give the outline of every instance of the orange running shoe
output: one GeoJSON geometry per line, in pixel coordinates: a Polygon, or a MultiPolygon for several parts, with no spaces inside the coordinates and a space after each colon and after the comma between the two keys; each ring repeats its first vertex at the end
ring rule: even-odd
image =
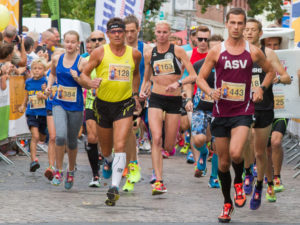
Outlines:
{"type": "Polygon", "coordinates": [[[125,167],[123,171],[122,177],[126,177],[128,173],[128,167],[125,167]]]}
{"type": "Polygon", "coordinates": [[[221,214],[218,218],[219,222],[222,223],[229,223],[231,219],[231,214],[233,214],[234,208],[232,205],[233,204],[228,203],[225,203],[223,207],[222,213],[221,214]]]}
{"type": "Polygon", "coordinates": [[[243,207],[245,205],[246,201],[246,197],[245,193],[243,189],[243,184],[241,183],[236,183],[238,184],[234,184],[235,191],[234,200],[236,206],[239,207],[243,207]]]}

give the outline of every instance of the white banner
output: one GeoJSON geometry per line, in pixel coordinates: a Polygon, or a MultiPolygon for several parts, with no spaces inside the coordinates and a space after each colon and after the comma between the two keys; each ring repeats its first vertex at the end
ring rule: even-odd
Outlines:
{"type": "Polygon", "coordinates": [[[300,69],[300,65],[296,63],[300,57],[300,49],[288,49],[286,50],[279,50],[275,51],[287,72],[292,78],[292,82],[290,85],[278,84],[273,85],[274,101],[275,107],[275,118],[300,118],[300,87],[299,89],[300,84],[300,80],[296,72],[300,69]]]}
{"type": "Polygon", "coordinates": [[[142,16],[143,16],[144,0],[96,0],[95,15],[95,30],[99,30],[105,33],[106,33],[106,25],[109,19],[114,17],[118,17],[123,18],[131,14],[135,15],[138,19],[141,24],[142,16]]]}

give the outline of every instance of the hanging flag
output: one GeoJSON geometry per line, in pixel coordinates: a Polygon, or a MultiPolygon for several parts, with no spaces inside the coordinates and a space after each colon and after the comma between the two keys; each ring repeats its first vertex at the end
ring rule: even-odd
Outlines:
{"type": "Polygon", "coordinates": [[[14,26],[19,30],[19,18],[20,14],[19,9],[19,4],[20,4],[19,0],[0,0],[0,4],[6,6],[10,13],[10,19],[9,24],[13,25],[14,26]]]}
{"type": "Polygon", "coordinates": [[[141,21],[143,16],[144,0],[96,0],[95,15],[95,30],[99,30],[105,33],[106,31],[106,25],[109,19],[114,17],[118,17],[123,18],[131,14],[135,15],[138,19],[141,24],[141,21]]]}
{"type": "Polygon", "coordinates": [[[293,0],[292,3],[291,21],[291,26],[295,31],[295,37],[294,39],[296,44],[300,47],[300,0],[293,0]]]}
{"type": "Polygon", "coordinates": [[[60,16],[60,1],[58,0],[48,0],[48,4],[51,12],[51,27],[56,27],[58,29],[59,33],[61,33],[60,16]]]}

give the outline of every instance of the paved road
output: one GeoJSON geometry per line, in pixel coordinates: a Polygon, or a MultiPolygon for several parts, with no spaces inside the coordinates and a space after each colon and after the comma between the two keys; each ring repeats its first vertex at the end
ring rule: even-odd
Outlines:
{"type": "MultiPolygon", "coordinates": [[[[146,225],[159,224],[174,225],[185,224],[212,225],[217,224],[217,217],[220,213],[222,206],[221,190],[207,188],[208,177],[198,178],[193,178],[193,166],[187,164],[182,156],[177,155],[172,158],[164,160],[164,180],[168,189],[168,193],[161,196],[151,196],[151,187],[149,183],[151,172],[151,162],[150,155],[140,155],[140,161],[142,168],[143,180],[137,184],[133,193],[125,193],[121,191],[121,196],[115,207],[107,207],[104,203],[110,181],[102,180],[100,189],[89,188],[88,184],[91,178],[91,173],[86,154],[83,149],[80,149],[77,162],[78,166],[74,186],[70,191],[66,191],[63,186],[53,187],[43,176],[43,172],[47,165],[47,158],[46,153],[39,153],[39,159],[42,167],[35,173],[29,173],[29,159],[25,156],[15,156],[10,158],[15,164],[11,166],[6,165],[2,160],[0,164],[0,223],[7,224],[75,225],[80,224],[92,225],[96,224],[115,225],[134,225],[141,224],[146,225]]],[[[244,208],[235,210],[231,224],[253,225],[274,224],[300,224],[300,187],[300,179],[292,179],[293,170],[291,165],[284,165],[282,173],[286,190],[277,195],[277,203],[268,203],[264,198],[261,208],[255,212],[249,209],[249,198],[244,208]]],[[[210,163],[208,163],[209,168],[210,172],[210,163]]]]}

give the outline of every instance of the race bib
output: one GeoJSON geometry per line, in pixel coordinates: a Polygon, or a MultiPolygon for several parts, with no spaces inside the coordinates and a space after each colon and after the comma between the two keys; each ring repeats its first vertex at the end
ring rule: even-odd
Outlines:
{"type": "Polygon", "coordinates": [[[285,107],[285,96],[283,95],[274,95],[274,109],[284,109],[285,107]]]}
{"type": "Polygon", "coordinates": [[[108,80],[115,81],[120,81],[129,82],[130,80],[131,67],[130,65],[118,64],[109,64],[109,76],[108,80]]]}
{"type": "Polygon", "coordinates": [[[45,103],[45,99],[39,99],[38,100],[37,95],[33,95],[29,96],[30,109],[42,109],[46,107],[45,103]]]}
{"type": "Polygon", "coordinates": [[[153,70],[154,68],[155,74],[156,75],[163,75],[170,74],[175,72],[173,61],[173,59],[161,59],[163,60],[154,61],[153,70]]]}
{"type": "Polygon", "coordinates": [[[61,85],[60,84],[58,88],[57,99],[58,99],[62,101],[69,102],[77,102],[77,87],[66,87],[61,85]]]}
{"type": "Polygon", "coordinates": [[[214,101],[211,97],[203,92],[202,91],[200,98],[201,100],[206,102],[213,103],[214,101]]]}
{"type": "Polygon", "coordinates": [[[52,86],[51,90],[52,90],[49,97],[50,100],[54,100],[53,99],[57,91],[57,86],[52,86]]]}
{"type": "Polygon", "coordinates": [[[260,87],[260,79],[259,75],[255,74],[256,75],[252,75],[252,78],[251,89],[254,88],[260,87]]]}
{"type": "Polygon", "coordinates": [[[231,101],[244,101],[245,97],[245,92],[246,84],[244,83],[235,83],[223,81],[222,80],[221,97],[223,99],[225,99],[231,101]]]}

